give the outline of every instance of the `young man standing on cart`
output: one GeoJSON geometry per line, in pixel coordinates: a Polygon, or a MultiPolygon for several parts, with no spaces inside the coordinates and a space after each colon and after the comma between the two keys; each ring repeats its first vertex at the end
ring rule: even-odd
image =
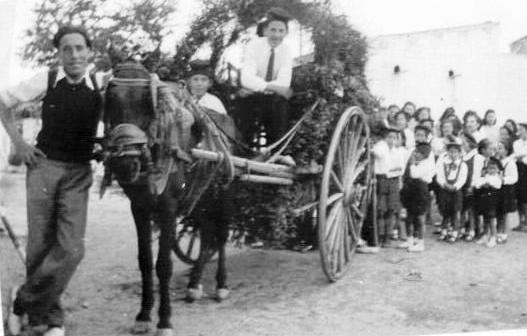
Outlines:
{"type": "Polygon", "coordinates": [[[27,315],[30,327],[47,329],[43,336],[64,336],[64,312],[61,306],[60,298],[84,255],[84,239],[87,216],[88,191],[92,183],[92,173],[90,163],[102,102],[95,78],[90,72],[89,62],[92,56],[91,41],[84,28],[68,26],[59,29],[53,40],[61,66],[57,69],[38,74],[29,81],[21,83],[16,87],[0,92],[0,117],[15,147],[18,159],[27,165],[27,177],[26,181],[27,195],[28,231],[26,270],[26,279],[18,291],[8,317],[8,329],[13,336],[21,333],[23,316],[27,315]],[[37,138],[36,146],[28,145],[16,130],[12,116],[8,112],[10,108],[22,102],[34,100],[44,95],[42,110],[42,128],[37,138]]]}
{"type": "Polygon", "coordinates": [[[253,137],[259,130],[255,127],[257,122],[265,127],[267,144],[275,142],[286,132],[288,125],[288,99],[292,96],[291,85],[293,58],[290,50],[283,42],[288,32],[288,22],[291,18],[287,12],[280,8],[271,8],[268,13],[266,19],[262,24],[264,35],[249,43],[246,47],[241,73],[241,83],[240,98],[237,104],[234,118],[245,142],[251,144],[253,137]]]}

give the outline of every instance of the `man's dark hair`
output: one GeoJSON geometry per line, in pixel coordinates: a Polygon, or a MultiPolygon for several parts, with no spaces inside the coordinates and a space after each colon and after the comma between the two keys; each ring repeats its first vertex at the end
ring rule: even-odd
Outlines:
{"type": "Polygon", "coordinates": [[[83,27],[79,26],[74,26],[68,25],[70,26],[64,26],[60,27],[56,34],[54,36],[52,42],[54,47],[58,49],[60,45],[61,38],[68,34],[72,34],[76,33],[82,35],[84,38],[87,46],[91,49],[92,45],[91,39],[89,37],[87,32],[83,27]]]}

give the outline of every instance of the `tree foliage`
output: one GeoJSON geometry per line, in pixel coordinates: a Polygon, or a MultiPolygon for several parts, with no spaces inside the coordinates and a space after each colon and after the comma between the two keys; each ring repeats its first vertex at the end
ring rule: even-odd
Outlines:
{"type": "Polygon", "coordinates": [[[166,0],[139,0],[127,2],[122,6],[114,1],[96,0],[76,0],[72,1],[42,0],[35,7],[36,20],[34,26],[25,31],[29,41],[23,51],[24,60],[37,65],[50,65],[55,61],[54,56],[55,52],[52,42],[53,36],[60,26],[71,24],[84,26],[93,39],[93,47],[96,65],[101,68],[107,69],[110,64],[108,49],[111,44],[117,49],[127,49],[127,52],[142,52],[155,50],[170,31],[166,27],[171,14],[175,11],[174,1],[166,0]]]}

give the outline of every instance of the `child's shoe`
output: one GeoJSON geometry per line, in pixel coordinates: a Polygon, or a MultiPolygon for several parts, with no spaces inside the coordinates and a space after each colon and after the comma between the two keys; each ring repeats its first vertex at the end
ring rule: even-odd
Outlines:
{"type": "Polygon", "coordinates": [[[423,252],[425,249],[424,244],[424,240],[422,239],[416,239],[415,242],[415,244],[407,248],[408,252],[423,252]]]}
{"type": "Polygon", "coordinates": [[[452,231],[448,236],[448,242],[453,243],[455,243],[457,241],[458,237],[458,232],[456,231],[452,231]]]}
{"type": "Polygon", "coordinates": [[[402,249],[406,249],[414,245],[414,241],[413,237],[409,237],[407,240],[401,243],[397,246],[397,248],[402,249]]]}
{"type": "Polygon", "coordinates": [[[464,238],[465,241],[470,242],[474,240],[475,236],[475,232],[474,230],[470,230],[464,238]]]}
{"type": "Polygon", "coordinates": [[[448,233],[447,235],[447,231],[446,229],[442,229],[440,233],[440,235],[438,239],[439,240],[443,240],[447,239],[448,233]]]}
{"type": "Polygon", "coordinates": [[[507,242],[507,234],[501,233],[497,235],[497,239],[496,239],[498,244],[503,244],[507,242]]]}
{"type": "Polygon", "coordinates": [[[488,241],[488,236],[485,234],[481,236],[476,242],[476,244],[482,245],[483,244],[487,243],[488,241]]]}
{"type": "Polygon", "coordinates": [[[496,247],[497,243],[496,237],[494,236],[492,236],[486,244],[487,249],[488,248],[492,248],[496,247]]]}

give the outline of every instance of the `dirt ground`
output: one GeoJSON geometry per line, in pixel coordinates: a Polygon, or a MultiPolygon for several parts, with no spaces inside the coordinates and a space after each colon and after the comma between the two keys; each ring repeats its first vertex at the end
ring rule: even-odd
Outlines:
{"type": "MultiPolygon", "coordinates": [[[[192,304],[182,302],[189,268],[174,257],[175,273],[173,279],[173,322],[177,335],[274,335],[414,335],[449,332],[527,328],[527,233],[513,233],[508,243],[492,250],[474,244],[460,243],[452,245],[437,242],[428,232],[425,252],[417,255],[394,249],[383,250],[379,255],[356,255],[349,273],[337,283],[329,284],[321,271],[318,251],[303,254],[287,251],[230,249],[228,263],[232,293],[230,299],[222,303],[208,299],[192,304]],[[407,277],[411,273],[420,273],[421,281],[407,277]]],[[[67,336],[106,336],[129,335],[133,319],[139,308],[140,278],[136,259],[137,251],[135,234],[127,200],[116,194],[98,200],[96,183],[91,195],[86,243],[87,253],[64,297],[67,313],[67,336]]],[[[6,174],[0,185],[9,220],[19,234],[25,235],[25,201],[24,174],[6,174]]],[[[0,237],[0,265],[4,314],[9,288],[23,280],[23,267],[6,235],[0,237]]],[[[204,288],[211,296],[214,291],[213,273],[215,268],[211,263],[205,277],[204,288]]]]}

